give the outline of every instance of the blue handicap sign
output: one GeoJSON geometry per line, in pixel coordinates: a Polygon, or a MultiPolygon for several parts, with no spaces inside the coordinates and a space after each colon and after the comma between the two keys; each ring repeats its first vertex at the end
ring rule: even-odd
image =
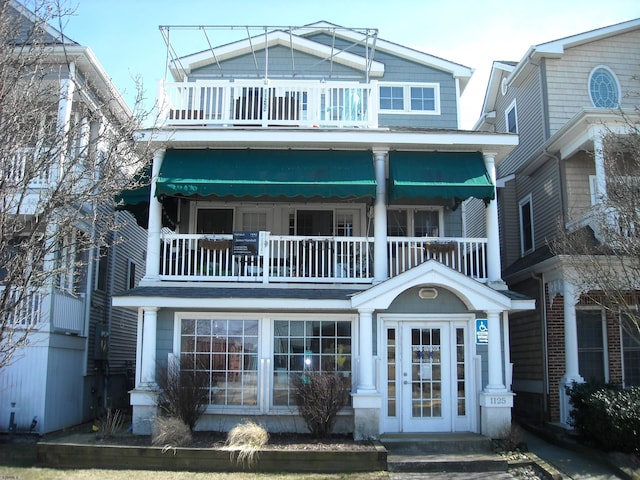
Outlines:
{"type": "Polygon", "coordinates": [[[476,344],[488,344],[488,319],[476,319],[476,344]]]}

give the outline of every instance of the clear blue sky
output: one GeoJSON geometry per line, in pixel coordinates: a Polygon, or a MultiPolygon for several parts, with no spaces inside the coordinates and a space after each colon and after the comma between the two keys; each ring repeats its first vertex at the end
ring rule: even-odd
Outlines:
{"type": "MultiPolygon", "coordinates": [[[[67,0],[63,0],[76,11],[68,20],[63,32],[78,43],[90,47],[127,101],[131,104],[134,87],[133,76],[143,79],[146,96],[155,98],[157,80],[165,76],[166,47],[158,27],[162,25],[240,25],[299,26],[323,20],[347,27],[378,28],[380,38],[413,48],[473,68],[475,72],[462,98],[462,128],[471,128],[480,112],[491,66],[493,60],[520,60],[531,46],[601,27],[640,17],[640,0],[349,0],[67,0]]],[[[211,39],[213,44],[223,43],[228,39],[220,37],[211,39]]]]}

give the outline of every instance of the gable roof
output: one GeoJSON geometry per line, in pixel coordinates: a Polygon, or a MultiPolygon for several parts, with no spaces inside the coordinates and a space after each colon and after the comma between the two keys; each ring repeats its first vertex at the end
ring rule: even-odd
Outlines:
{"type": "Polygon", "coordinates": [[[520,78],[525,78],[529,71],[543,58],[561,58],[566,49],[640,29],[640,18],[596,29],[536,45],[530,47],[519,62],[494,61],[480,117],[474,128],[478,128],[493,109],[502,84],[500,80],[502,72],[507,72],[508,76],[505,80],[506,85],[517,83],[520,78]]]}
{"type": "Polygon", "coordinates": [[[454,77],[460,80],[460,91],[464,90],[473,72],[470,68],[429,54],[378,38],[377,29],[347,28],[323,20],[306,26],[275,29],[271,31],[204,51],[174,59],[170,63],[170,70],[175,80],[184,80],[184,75],[195,69],[226,59],[235,57],[268,47],[281,45],[322,58],[329,58],[338,63],[365,72],[368,68],[370,77],[381,77],[384,73],[384,64],[377,61],[314,41],[309,37],[323,33],[358,44],[367,46],[373,52],[380,50],[417,63],[450,73],[454,77]]]}

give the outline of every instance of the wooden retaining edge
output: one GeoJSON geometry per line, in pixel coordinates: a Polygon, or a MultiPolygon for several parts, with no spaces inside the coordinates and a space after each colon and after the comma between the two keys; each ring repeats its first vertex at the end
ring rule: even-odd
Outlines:
{"type": "Polygon", "coordinates": [[[143,447],[108,445],[88,445],[68,443],[38,442],[37,447],[37,462],[39,466],[53,468],[158,470],[179,471],[216,472],[247,471],[256,472],[326,473],[382,471],[387,469],[387,453],[385,449],[376,445],[372,450],[259,450],[251,465],[237,461],[237,451],[202,448],[179,448],[165,449],[158,447],[143,447]]]}

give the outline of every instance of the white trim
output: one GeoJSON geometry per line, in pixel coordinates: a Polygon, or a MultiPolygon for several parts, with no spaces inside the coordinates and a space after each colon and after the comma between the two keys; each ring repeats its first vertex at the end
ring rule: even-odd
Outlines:
{"type": "Polygon", "coordinates": [[[589,186],[591,206],[594,206],[600,203],[598,195],[598,189],[597,176],[595,175],[589,175],[589,186]]]}
{"type": "Polygon", "coordinates": [[[441,115],[440,87],[440,83],[402,82],[381,82],[378,83],[378,104],[379,114],[383,115],[388,114],[400,114],[423,115],[441,115]],[[411,109],[411,88],[430,88],[434,90],[434,110],[415,110],[411,109]],[[381,98],[380,89],[384,87],[398,87],[403,89],[403,109],[383,109],[380,104],[381,98]]]}
{"type": "Polygon", "coordinates": [[[521,255],[523,256],[535,250],[535,240],[533,206],[532,198],[532,194],[528,194],[528,195],[521,199],[518,204],[519,227],[520,235],[520,247],[521,255]],[[531,248],[526,250],[525,249],[525,243],[524,226],[522,214],[522,207],[528,203],[529,205],[529,219],[531,227],[531,248]]]}
{"type": "Polygon", "coordinates": [[[505,119],[505,133],[517,134],[519,133],[518,122],[518,116],[516,100],[515,98],[504,111],[505,119]],[[510,131],[509,114],[513,111],[514,113],[515,131],[513,132],[510,131]]]}
{"type": "Polygon", "coordinates": [[[615,109],[620,108],[622,99],[621,90],[621,86],[619,80],[617,76],[612,69],[605,65],[595,65],[589,74],[587,85],[587,92],[591,103],[594,108],[603,109],[615,109]],[[610,106],[599,106],[595,104],[592,94],[591,84],[593,76],[600,69],[607,71],[609,73],[613,80],[617,90],[616,93],[617,101],[616,105],[610,106]]]}
{"type": "MultiPolygon", "coordinates": [[[[576,305],[575,309],[576,311],[576,321],[578,324],[578,311],[599,311],[601,315],[602,344],[602,355],[604,378],[604,382],[607,383],[610,381],[608,344],[608,337],[606,315],[604,308],[591,305],[576,305]]],[[[578,369],[581,376],[583,376],[580,370],[580,366],[578,363],[578,369]]],[[[580,351],[580,346],[578,342],[578,351],[580,351]]],[[[624,364],[621,365],[624,371],[624,364]]],[[[584,380],[589,380],[586,376],[584,380]]]]}

